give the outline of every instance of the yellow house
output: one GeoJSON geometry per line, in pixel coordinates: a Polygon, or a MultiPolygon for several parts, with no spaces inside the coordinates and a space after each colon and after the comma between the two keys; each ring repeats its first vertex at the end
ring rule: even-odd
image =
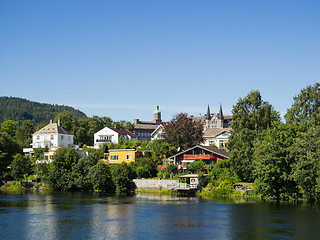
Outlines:
{"type": "Polygon", "coordinates": [[[108,154],[105,154],[104,163],[109,164],[120,164],[123,162],[129,163],[131,162],[135,162],[137,158],[151,157],[151,151],[137,151],[134,149],[110,149],[108,154]]]}

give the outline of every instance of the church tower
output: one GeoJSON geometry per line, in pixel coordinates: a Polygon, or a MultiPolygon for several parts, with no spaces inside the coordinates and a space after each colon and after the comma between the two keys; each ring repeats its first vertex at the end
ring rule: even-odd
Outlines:
{"type": "Polygon", "coordinates": [[[159,107],[157,104],[156,109],[154,112],[154,118],[153,123],[160,124],[162,123],[161,116],[161,110],[160,112],[159,107]]]}

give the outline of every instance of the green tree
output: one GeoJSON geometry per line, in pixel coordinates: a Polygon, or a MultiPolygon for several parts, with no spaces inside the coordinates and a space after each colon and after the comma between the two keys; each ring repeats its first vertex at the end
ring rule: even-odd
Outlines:
{"type": "Polygon", "coordinates": [[[156,177],[157,175],[157,165],[152,159],[146,158],[141,158],[143,159],[138,159],[136,162],[136,173],[138,178],[149,178],[156,177]]]}
{"type": "Polygon", "coordinates": [[[25,175],[31,172],[31,163],[29,159],[25,157],[20,154],[16,154],[18,155],[15,155],[13,160],[11,164],[10,165],[11,171],[11,175],[15,180],[22,181],[25,175]]]}
{"type": "Polygon", "coordinates": [[[78,118],[76,117],[71,113],[67,111],[57,114],[55,118],[54,117],[54,122],[58,122],[59,119],[61,124],[67,131],[74,132],[75,129],[77,124],[78,118]]]}
{"type": "Polygon", "coordinates": [[[79,157],[73,148],[70,148],[60,147],[55,153],[53,156],[53,161],[54,162],[50,163],[48,178],[47,179],[49,186],[56,190],[63,191],[74,190],[76,189],[76,185],[74,184],[74,180],[72,175],[72,171],[73,167],[77,164],[79,157]]]}
{"type": "Polygon", "coordinates": [[[14,137],[16,132],[17,126],[18,123],[16,121],[8,120],[1,123],[1,131],[8,133],[11,137],[14,137]]]}
{"type": "Polygon", "coordinates": [[[286,122],[289,123],[293,124],[295,123],[299,125],[305,123],[309,122],[312,117],[319,115],[320,103],[320,83],[316,83],[312,86],[310,85],[305,88],[301,90],[300,94],[294,97],[294,102],[292,106],[287,112],[285,116],[286,122]]]}
{"type": "Polygon", "coordinates": [[[208,175],[207,179],[209,183],[207,187],[211,188],[212,187],[226,188],[231,190],[232,192],[233,188],[233,185],[238,182],[239,182],[240,179],[238,178],[236,174],[231,167],[230,162],[229,160],[220,160],[218,163],[209,165],[207,171],[208,171],[208,175]]]}
{"type": "Polygon", "coordinates": [[[135,186],[132,179],[136,178],[135,177],[135,173],[133,169],[133,165],[132,164],[128,164],[124,162],[120,164],[118,164],[113,168],[112,175],[112,179],[113,181],[117,192],[129,192],[133,190],[135,186]]]}
{"type": "Polygon", "coordinates": [[[232,110],[233,118],[231,126],[232,130],[228,143],[229,154],[232,167],[242,181],[254,181],[253,170],[254,169],[252,156],[254,151],[254,143],[258,135],[261,131],[270,127],[272,122],[280,119],[279,115],[268,102],[263,101],[259,91],[252,91],[243,99],[240,98],[232,110]]]}
{"type": "Polygon", "coordinates": [[[314,126],[309,128],[306,132],[300,132],[298,137],[295,142],[292,146],[292,152],[295,159],[294,169],[293,174],[294,179],[301,188],[302,186],[303,194],[304,198],[309,201],[313,201],[320,202],[320,144],[320,126],[314,126]]]}
{"type": "Polygon", "coordinates": [[[21,153],[21,149],[19,147],[17,143],[15,143],[8,133],[0,131],[0,177],[2,178],[8,170],[7,168],[11,163],[13,159],[13,158],[17,153],[21,153]]]}
{"type": "Polygon", "coordinates": [[[189,148],[203,142],[203,126],[200,122],[196,122],[185,113],[180,113],[175,116],[171,121],[164,125],[164,133],[165,131],[164,137],[166,142],[178,148],[185,149],[189,148]]]}
{"type": "Polygon", "coordinates": [[[19,127],[16,132],[16,140],[18,144],[22,147],[30,147],[30,145],[32,142],[32,135],[35,131],[35,127],[34,126],[30,120],[25,120],[22,125],[22,126],[19,127]]]}
{"type": "Polygon", "coordinates": [[[107,191],[109,192],[114,190],[114,184],[113,184],[111,172],[110,167],[101,161],[100,160],[97,164],[90,168],[89,173],[88,171],[88,176],[92,184],[93,190],[98,191],[107,191]]]}
{"type": "Polygon", "coordinates": [[[166,156],[175,154],[175,152],[174,152],[169,144],[163,140],[157,140],[150,141],[147,146],[147,149],[152,151],[153,160],[159,164],[160,164],[163,158],[166,156]]]}
{"type": "Polygon", "coordinates": [[[88,191],[93,190],[93,184],[89,176],[90,169],[95,166],[98,162],[99,157],[95,155],[90,155],[90,156],[79,159],[77,163],[72,167],[72,178],[74,182],[74,184],[77,188],[79,190],[83,190],[88,191]]]}
{"type": "Polygon", "coordinates": [[[44,163],[38,163],[33,166],[33,170],[36,176],[42,180],[42,181],[46,182],[48,177],[49,172],[49,168],[50,164],[44,163]]]}
{"type": "Polygon", "coordinates": [[[199,173],[203,172],[204,168],[204,162],[201,160],[197,160],[187,166],[187,170],[191,171],[193,173],[199,173]]]}
{"type": "Polygon", "coordinates": [[[256,178],[255,185],[255,191],[260,194],[265,198],[280,199],[285,199],[289,197],[296,197],[297,191],[297,185],[292,176],[292,167],[294,163],[294,159],[291,154],[290,148],[294,142],[296,135],[295,128],[289,125],[284,124],[280,122],[275,122],[272,127],[261,132],[259,138],[255,144],[255,149],[253,157],[254,161],[256,178]]]}

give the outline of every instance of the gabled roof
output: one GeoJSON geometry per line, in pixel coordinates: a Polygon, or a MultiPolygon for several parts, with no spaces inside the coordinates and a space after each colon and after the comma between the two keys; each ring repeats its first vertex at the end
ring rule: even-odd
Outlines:
{"type": "Polygon", "coordinates": [[[222,133],[228,131],[226,132],[230,132],[231,130],[231,128],[213,128],[209,129],[206,129],[204,132],[203,137],[214,137],[221,134],[222,133]]]}
{"type": "Polygon", "coordinates": [[[184,151],[176,154],[168,158],[173,158],[177,156],[185,153],[196,148],[200,148],[206,150],[210,152],[221,156],[227,158],[229,158],[229,153],[224,150],[219,149],[214,147],[208,146],[197,145],[184,151]]]}
{"type": "Polygon", "coordinates": [[[111,128],[110,129],[116,132],[121,135],[127,135],[133,138],[137,138],[138,137],[134,134],[128,131],[123,129],[111,128]]]}
{"type": "Polygon", "coordinates": [[[163,125],[162,124],[158,126],[151,134],[151,136],[155,135],[156,133],[162,129],[163,129],[163,125]]]}
{"type": "Polygon", "coordinates": [[[36,132],[33,134],[57,134],[55,133],[70,135],[74,135],[62,127],[57,124],[59,123],[51,123],[47,125],[36,132]]]}

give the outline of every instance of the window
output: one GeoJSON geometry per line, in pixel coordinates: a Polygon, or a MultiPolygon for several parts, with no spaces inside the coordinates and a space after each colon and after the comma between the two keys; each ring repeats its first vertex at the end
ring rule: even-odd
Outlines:
{"type": "Polygon", "coordinates": [[[118,160],[118,155],[110,155],[110,160],[118,160]]]}
{"type": "Polygon", "coordinates": [[[40,140],[40,136],[37,136],[37,140],[40,140]]]}
{"type": "Polygon", "coordinates": [[[54,136],[52,134],[51,136],[51,140],[54,140],[54,136]]]}
{"type": "Polygon", "coordinates": [[[131,160],[131,155],[129,154],[126,155],[126,160],[131,160]]]}
{"type": "Polygon", "coordinates": [[[68,141],[71,141],[71,137],[69,135],[68,137],[68,141]]]}
{"type": "Polygon", "coordinates": [[[64,136],[61,136],[61,140],[64,140],[64,136]]]}

